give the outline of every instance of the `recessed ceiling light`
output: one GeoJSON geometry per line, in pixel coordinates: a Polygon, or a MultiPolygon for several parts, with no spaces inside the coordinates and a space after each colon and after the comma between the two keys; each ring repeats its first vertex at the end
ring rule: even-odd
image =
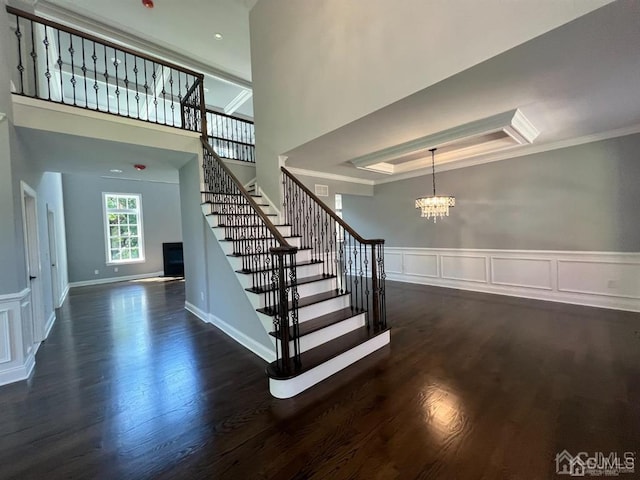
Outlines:
{"type": "Polygon", "coordinates": [[[204,92],[208,93],[209,91],[209,89],[205,87],[204,88],[204,92]]]}
{"type": "Polygon", "coordinates": [[[142,0],[142,4],[147,8],[151,9],[154,7],[154,3],[153,0],[142,0]]]}
{"type": "Polygon", "coordinates": [[[214,35],[214,36],[217,40],[221,40],[223,37],[223,35],[221,33],[217,32],[214,35]]]}
{"type": "Polygon", "coordinates": [[[124,172],[120,169],[111,169],[110,172],[113,173],[121,173],[124,172]]]}

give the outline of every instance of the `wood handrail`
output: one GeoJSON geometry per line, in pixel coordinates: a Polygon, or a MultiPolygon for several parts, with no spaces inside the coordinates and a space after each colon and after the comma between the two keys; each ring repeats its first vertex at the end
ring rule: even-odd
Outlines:
{"type": "Polygon", "coordinates": [[[147,60],[182,72],[193,76],[203,81],[204,75],[185,67],[179,66],[170,62],[133,50],[129,48],[99,37],[61,24],[38,16],[10,6],[6,6],[6,11],[11,14],[63,31],[67,33],[81,37],[87,40],[95,42],[147,60]]]}
{"type": "Polygon", "coordinates": [[[281,171],[289,178],[309,196],[334,220],[340,225],[354,238],[361,243],[371,245],[384,244],[384,239],[365,239],[361,236],[350,226],[342,219],[339,217],[329,208],[312,192],[294,176],[284,167],[281,167],[281,171]]]}
{"type": "Polygon", "coordinates": [[[207,108],[205,112],[225,117],[243,122],[248,123],[253,125],[254,123],[253,121],[249,120],[239,117],[214,110],[210,108],[207,108]]]}
{"type": "Polygon", "coordinates": [[[224,162],[217,154],[209,144],[203,135],[201,139],[203,146],[220,164],[225,173],[230,176],[232,180],[236,185],[240,192],[256,212],[263,221],[268,229],[282,247],[286,247],[290,251],[297,251],[297,247],[291,246],[277,229],[275,225],[271,222],[269,218],[257,204],[251,195],[245,189],[237,178],[231,171],[224,162]]]}

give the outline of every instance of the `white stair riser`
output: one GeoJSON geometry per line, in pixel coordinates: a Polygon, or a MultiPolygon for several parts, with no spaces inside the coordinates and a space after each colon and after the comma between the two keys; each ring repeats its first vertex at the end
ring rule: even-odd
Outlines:
{"type": "MultiPolygon", "coordinates": [[[[330,291],[336,289],[336,279],[334,278],[327,279],[309,283],[302,284],[298,286],[298,292],[301,298],[302,298],[330,291]]],[[[248,292],[251,303],[256,309],[266,307],[267,295],[263,293],[248,292]]],[[[271,292],[271,298],[273,297],[273,293],[271,292]]]]}
{"type": "MultiPolygon", "coordinates": [[[[221,227],[218,227],[217,223],[212,220],[212,216],[207,215],[206,218],[209,225],[214,231],[216,238],[221,239],[225,239],[225,228],[221,227]]],[[[285,237],[291,235],[291,226],[285,225],[276,225],[276,229],[285,237]]]]}
{"type": "MultiPolygon", "coordinates": [[[[318,275],[322,273],[322,264],[312,264],[310,265],[301,265],[297,266],[297,275],[299,278],[318,275]]],[[[253,285],[253,276],[250,274],[246,274],[238,273],[237,276],[243,288],[251,288],[253,285]]]]}
{"type": "Polygon", "coordinates": [[[327,300],[303,307],[299,307],[299,322],[303,322],[323,315],[328,314],[349,306],[350,295],[344,295],[342,296],[327,300]]]}
{"type": "MultiPolygon", "coordinates": [[[[364,313],[340,322],[303,336],[300,339],[300,351],[304,352],[312,348],[316,347],[341,336],[365,325],[366,321],[365,315],[364,313]]],[[[293,352],[294,346],[292,340],[290,343],[290,351],[293,352]]]]}
{"type": "Polygon", "coordinates": [[[277,398],[290,398],[300,393],[314,385],[372,353],[388,344],[390,340],[390,332],[387,331],[316,367],[302,374],[290,379],[282,380],[270,379],[270,391],[273,396],[277,398]]]}
{"type": "MultiPolygon", "coordinates": [[[[215,227],[226,225],[234,226],[233,225],[240,221],[237,218],[218,214],[213,214],[208,212],[209,224],[215,227]]],[[[255,224],[261,224],[262,222],[258,215],[256,215],[251,217],[251,221],[248,223],[255,224]]],[[[269,215],[268,217],[271,223],[275,224],[278,223],[278,216],[269,215]]],[[[242,220],[243,222],[246,220],[242,220]]]]}
{"type": "MultiPolygon", "coordinates": [[[[251,240],[249,239],[245,241],[238,241],[238,248],[245,248],[249,246],[253,249],[260,247],[264,251],[274,245],[274,241],[261,239],[262,240],[251,240]]],[[[220,244],[225,254],[229,254],[233,253],[234,241],[224,240],[220,239],[220,244]]],[[[292,246],[299,247],[301,239],[298,237],[290,237],[286,238],[287,242],[292,246]]]]}
{"type": "MultiPolygon", "coordinates": [[[[228,256],[229,261],[231,265],[234,270],[240,270],[242,267],[242,257],[238,256],[228,256]]],[[[297,262],[304,262],[309,261],[310,257],[310,250],[301,250],[297,252],[296,257],[297,262]]],[[[263,264],[261,260],[258,264],[258,266],[262,266],[263,264]]],[[[251,262],[250,265],[255,265],[255,263],[251,262]]]]}

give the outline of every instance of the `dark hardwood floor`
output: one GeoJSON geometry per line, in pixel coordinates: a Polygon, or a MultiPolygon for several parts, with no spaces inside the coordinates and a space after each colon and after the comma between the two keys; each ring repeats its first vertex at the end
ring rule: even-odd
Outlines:
{"type": "Polygon", "coordinates": [[[72,289],[47,342],[38,350],[36,371],[30,380],[0,388],[0,478],[24,479],[360,479],[547,479],[555,477],[556,452],[637,452],[640,448],[640,314],[635,314],[388,282],[388,320],[393,332],[391,345],[292,400],[271,399],[262,361],[217,330],[184,311],[184,283],[177,281],[151,281],[72,289]]]}

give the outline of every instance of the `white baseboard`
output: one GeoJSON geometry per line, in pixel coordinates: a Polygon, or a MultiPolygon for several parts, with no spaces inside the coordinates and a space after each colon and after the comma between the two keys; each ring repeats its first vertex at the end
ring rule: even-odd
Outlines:
{"type": "Polygon", "coordinates": [[[27,356],[24,364],[8,369],[0,371],[0,386],[28,379],[35,367],[35,354],[36,350],[34,349],[31,354],[27,356]]]}
{"type": "Polygon", "coordinates": [[[158,272],[154,272],[143,274],[123,276],[106,278],[84,281],[70,282],[68,286],[70,288],[85,286],[97,285],[104,284],[120,282],[136,280],[155,277],[159,277],[164,275],[163,270],[158,272]]]}
{"type": "Polygon", "coordinates": [[[212,314],[208,314],[199,308],[189,302],[185,302],[185,309],[192,313],[201,320],[215,326],[230,337],[266,361],[271,362],[275,361],[275,351],[268,348],[249,337],[218,317],[212,314]]]}
{"type": "Polygon", "coordinates": [[[387,279],[410,283],[421,284],[579,305],[640,312],[640,253],[607,252],[546,251],[465,249],[409,248],[387,247],[385,251],[385,268],[387,279]]]}
{"type": "Polygon", "coordinates": [[[191,303],[186,301],[185,302],[185,309],[193,314],[201,320],[206,323],[208,323],[208,317],[207,313],[202,310],[191,303]]]}
{"type": "Polygon", "coordinates": [[[58,305],[62,306],[68,295],[70,287],[69,283],[67,283],[60,297],[58,305]]]}
{"type": "Polygon", "coordinates": [[[55,309],[51,314],[45,325],[45,333],[44,338],[47,339],[56,320],[56,318],[55,309]]]}

